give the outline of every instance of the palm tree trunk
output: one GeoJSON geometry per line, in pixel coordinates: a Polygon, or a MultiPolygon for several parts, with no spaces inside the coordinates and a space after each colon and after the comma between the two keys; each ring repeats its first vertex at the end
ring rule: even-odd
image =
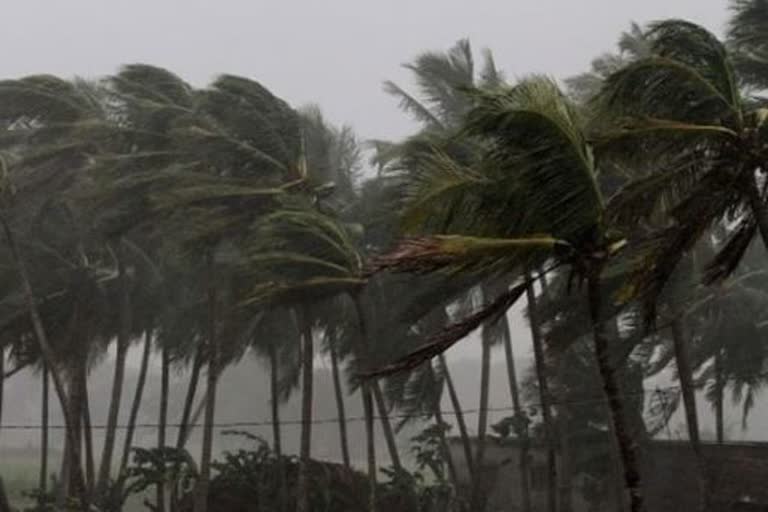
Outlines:
{"type": "Polygon", "coordinates": [[[39,481],[38,485],[39,493],[39,506],[42,511],[45,502],[47,491],[48,474],[49,430],[49,374],[47,365],[43,362],[42,373],[42,386],[41,409],[41,441],[39,481]]]}
{"type": "Polygon", "coordinates": [[[130,457],[134,434],[139,411],[141,404],[147,375],[152,343],[152,328],[147,328],[144,334],[144,345],[139,373],[129,416],[124,443],[119,473],[119,478],[121,481],[125,473],[130,457]]]}
{"type": "Polygon", "coordinates": [[[82,367],[80,376],[83,401],[81,406],[83,423],[83,438],[85,450],[85,460],[87,489],[88,495],[92,497],[95,486],[95,458],[93,446],[93,442],[92,425],[91,421],[89,391],[87,385],[87,378],[86,369],[82,367]]]}
{"type": "Polygon", "coordinates": [[[74,495],[87,496],[86,484],[82,470],[82,417],[82,410],[83,398],[80,383],[79,369],[72,368],[68,371],[69,389],[69,409],[67,413],[73,420],[71,427],[73,435],[65,437],[65,446],[60,479],[63,492],[59,497],[60,503],[64,503],[64,498],[74,495]]]}
{"type": "MultiPolygon", "coordinates": [[[[379,382],[375,380],[368,383],[369,390],[372,398],[375,402],[375,409],[378,409],[379,416],[390,457],[391,462],[395,470],[399,472],[403,470],[398,451],[394,432],[391,425],[385,400],[379,382]]],[[[368,321],[362,301],[362,297],[358,294],[354,294],[352,298],[359,324],[360,336],[358,347],[365,368],[369,368],[372,366],[371,359],[371,352],[374,347],[371,339],[368,327],[368,321]]]]}
{"type": "MultiPolygon", "coordinates": [[[[455,464],[452,453],[451,453],[445,431],[441,427],[440,432],[440,448],[447,467],[449,480],[455,491],[459,489],[459,482],[455,464]]],[[[440,408],[440,401],[438,400],[434,411],[435,419],[438,425],[442,426],[447,425],[443,417],[442,411],[440,408]]]]}
{"type": "Polygon", "coordinates": [[[271,340],[268,348],[270,367],[270,385],[273,439],[273,450],[278,462],[279,511],[282,512],[285,508],[287,500],[286,475],[282,455],[279,385],[279,365],[277,347],[271,340]]]}
{"type": "Polygon", "coordinates": [[[613,428],[621,457],[626,491],[629,495],[630,512],[645,512],[645,506],[641,488],[638,457],[636,445],[631,437],[626,415],[614,369],[611,364],[609,354],[609,343],[606,333],[606,327],[601,317],[602,309],[602,293],[600,287],[600,270],[592,269],[587,278],[588,284],[588,296],[595,348],[595,353],[605,395],[608,401],[613,428]]]}
{"type": "Polygon", "coordinates": [[[335,345],[335,336],[330,340],[329,347],[331,362],[334,391],[338,414],[338,420],[341,450],[343,463],[346,468],[350,468],[351,466],[349,451],[347,430],[346,425],[346,416],[342,385],[340,376],[339,363],[335,345]]]}
{"type": "MultiPolygon", "coordinates": [[[[72,428],[75,418],[71,417],[68,397],[63,380],[57,365],[57,359],[48,339],[39,311],[26,266],[17,245],[15,237],[5,216],[0,215],[0,221],[11,255],[12,260],[21,283],[23,293],[35,336],[43,360],[48,367],[54,384],[54,389],[61,406],[64,419],[66,435],[72,446],[76,449],[77,437],[72,428]]],[[[74,469],[79,474],[78,480],[82,482],[82,468],[78,462],[74,469]]],[[[72,453],[72,459],[80,461],[80,453],[72,453]]],[[[84,499],[84,490],[82,487],[78,490],[84,499]]]]}
{"type": "Polygon", "coordinates": [[[552,402],[547,375],[546,360],[536,302],[536,298],[530,274],[527,274],[526,294],[529,310],[529,321],[534,355],[537,380],[542,411],[542,416],[547,438],[547,465],[548,469],[547,508],[548,512],[557,512],[557,488],[558,482],[557,459],[557,449],[558,437],[552,415],[552,402]]]}
{"type": "Polygon", "coordinates": [[[0,433],[2,433],[3,406],[4,390],[4,386],[6,377],[5,372],[5,347],[0,347],[0,433]]]}
{"type": "Polygon", "coordinates": [[[119,242],[118,249],[118,285],[120,292],[119,329],[116,344],[115,373],[114,373],[103,448],[99,469],[97,484],[97,492],[101,497],[105,492],[109,482],[116,439],[116,431],[122,397],[127,351],[129,347],[131,314],[130,301],[130,291],[125,266],[123,244],[119,242]]]}
{"type": "Polygon", "coordinates": [[[195,354],[188,384],[176,442],[176,449],[180,450],[184,448],[189,435],[191,416],[200,376],[202,367],[204,362],[202,350],[197,349],[195,354]]]}
{"type": "Polygon", "coordinates": [[[360,387],[360,392],[363,398],[363,415],[365,419],[365,440],[366,456],[368,463],[368,512],[376,512],[376,489],[378,485],[376,479],[378,468],[376,465],[376,436],[372,397],[370,387],[367,382],[360,387]]]}
{"type": "Polygon", "coordinates": [[[688,340],[682,320],[678,316],[672,323],[671,327],[674,349],[687,425],[689,440],[697,461],[698,471],[700,510],[706,511],[708,507],[707,474],[706,462],[703,453],[700,438],[696,403],[695,398],[695,388],[688,350],[688,340]]]}
{"type": "MultiPolygon", "coordinates": [[[[168,349],[163,346],[161,354],[161,380],[160,403],[159,407],[157,447],[161,452],[165,450],[166,446],[167,418],[168,414],[170,359],[168,349]]],[[[156,512],[165,512],[165,482],[162,481],[157,484],[156,491],[156,512]]],[[[161,473],[165,473],[165,469],[163,459],[161,459],[160,466],[161,473]]]]}
{"type": "Polygon", "coordinates": [[[366,438],[367,468],[369,487],[369,491],[368,512],[376,512],[377,500],[377,470],[375,436],[374,411],[372,398],[369,383],[364,383],[361,388],[365,422],[366,438]]]}
{"type": "Polygon", "coordinates": [[[185,442],[189,440],[201,417],[206,406],[207,401],[207,397],[205,395],[199,402],[192,415],[188,426],[186,439],[185,442]]]}
{"type": "MultiPolygon", "coordinates": [[[[179,451],[183,450],[189,435],[191,415],[197,388],[199,384],[199,378],[203,363],[202,350],[196,349],[188,385],[176,441],[176,450],[179,451]]],[[[171,486],[170,506],[171,512],[176,512],[179,507],[179,491],[177,483],[171,486]]],[[[174,478],[178,478],[178,474],[180,469],[179,463],[176,463],[173,470],[174,478]]]]}
{"type": "Polygon", "coordinates": [[[311,452],[312,417],[313,395],[313,369],[314,357],[312,333],[311,319],[305,306],[299,313],[299,319],[303,344],[302,351],[302,416],[299,469],[297,487],[297,512],[311,512],[309,482],[309,468],[311,452]]]}
{"type": "Polygon", "coordinates": [[[393,468],[398,472],[403,470],[397,447],[394,431],[391,424],[387,407],[380,385],[378,381],[373,381],[370,386],[379,416],[380,421],[393,468]]]}
{"type": "MultiPolygon", "coordinates": [[[[443,389],[441,385],[437,398],[436,396],[432,407],[435,420],[440,428],[440,448],[442,456],[445,461],[448,471],[449,480],[455,492],[459,489],[459,482],[455,464],[447,439],[446,430],[442,428],[448,425],[444,419],[441,407],[442,395],[443,389]]],[[[437,379],[432,362],[430,360],[428,367],[430,373],[433,381],[437,379]]]]}
{"type": "MultiPolygon", "coordinates": [[[[374,408],[374,392],[376,381],[363,381],[361,388],[365,421],[366,435],[367,459],[369,486],[369,512],[375,512],[377,505],[377,475],[378,469],[376,459],[374,408]]],[[[358,344],[363,368],[368,370],[371,365],[369,349],[370,349],[370,336],[367,319],[360,295],[355,293],[352,298],[358,322],[360,337],[358,344]]]]}
{"type": "Polygon", "coordinates": [[[717,443],[722,445],[724,442],[724,393],[725,385],[723,372],[722,351],[718,350],[715,355],[714,360],[715,384],[716,389],[715,402],[716,435],[717,439],[717,443]]]}
{"type": "Polygon", "coordinates": [[[527,424],[523,424],[527,419],[522,409],[516,372],[514,355],[508,319],[502,319],[503,323],[503,341],[507,371],[511,397],[513,406],[513,412],[517,421],[521,422],[520,427],[516,429],[516,433],[520,439],[521,447],[519,459],[518,463],[521,477],[521,500],[523,512],[531,512],[530,480],[529,455],[530,442],[529,440],[527,424]]]}
{"type": "Polygon", "coordinates": [[[274,344],[270,344],[268,348],[270,367],[270,383],[271,403],[273,442],[273,451],[278,458],[282,456],[281,428],[280,419],[279,380],[279,368],[277,348],[274,344]]]}
{"type": "Polygon", "coordinates": [[[464,416],[452,378],[444,355],[440,354],[438,357],[441,370],[445,377],[447,388],[459,431],[469,474],[470,480],[474,481],[474,461],[471,440],[469,436],[464,416]]]}
{"type": "Polygon", "coordinates": [[[210,480],[213,440],[213,426],[215,418],[216,393],[217,389],[219,365],[219,353],[217,329],[218,313],[214,254],[210,250],[207,256],[209,323],[208,328],[208,368],[205,413],[203,431],[202,452],[200,466],[200,475],[196,487],[194,506],[194,512],[207,512],[208,495],[210,480]]]}
{"type": "Polygon", "coordinates": [[[491,351],[490,326],[483,326],[481,334],[482,340],[480,385],[480,395],[475,460],[475,469],[477,477],[473,483],[471,503],[472,503],[471,509],[474,511],[483,512],[485,509],[485,489],[482,488],[485,481],[483,477],[484,471],[484,461],[488,419],[490,374],[490,361],[491,351]]]}

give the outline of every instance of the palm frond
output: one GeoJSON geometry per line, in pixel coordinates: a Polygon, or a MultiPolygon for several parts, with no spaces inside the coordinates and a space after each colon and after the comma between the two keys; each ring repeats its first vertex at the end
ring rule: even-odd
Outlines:
{"type": "Polygon", "coordinates": [[[509,310],[525,292],[526,282],[515,286],[503,293],[491,303],[468,317],[447,327],[438,333],[429,337],[426,343],[421,347],[391,364],[369,373],[365,377],[379,377],[398,373],[416,368],[422,364],[445,351],[485,323],[494,322],[509,310]]]}
{"type": "Polygon", "coordinates": [[[654,56],[631,64],[607,79],[597,101],[600,108],[607,111],[616,118],[621,119],[631,118],[636,119],[651,118],[686,122],[692,124],[715,124],[721,119],[733,118],[735,114],[726,97],[695,70],[676,60],[654,56]]]}
{"type": "Polygon", "coordinates": [[[533,259],[539,253],[544,252],[548,255],[554,248],[568,252],[571,246],[566,242],[547,236],[536,236],[525,238],[506,239],[502,238],[484,238],[454,235],[433,235],[402,240],[396,248],[387,254],[373,258],[370,266],[373,271],[390,270],[423,273],[445,270],[451,272],[474,271],[487,271],[501,265],[509,269],[533,259]]]}
{"type": "Polygon", "coordinates": [[[492,146],[487,157],[491,166],[495,165],[511,179],[526,202],[526,213],[518,220],[517,233],[549,231],[553,226],[557,226],[553,236],[567,240],[577,240],[601,221],[603,204],[596,180],[592,155],[582,130],[582,122],[574,106],[567,100],[554,82],[546,77],[534,76],[521,82],[516,86],[502,91],[474,91],[476,105],[468,116],[466,133],[489,139],[492,146]]]}
{"type": "Polygon", "coordinates": [[[738,266],[743,260],[745,254],[750,245],[754,241],[757,229],[757,225],[754,219],[750,217],[741,221],[735,229],[731,233],[727,241],[718,251],[715,257],[712,261],[708,263],[704,270],[704,283],[709,285],[727,278],[734,273],[738,266]]]}
{"type": "Polygon", "coordinates": [[[413,115],[416,120],[429,126],[438,127],[442,127],[442,123],[435,114],[432,113],[427,106],[423,105],[421,102],[395,83],[390,81],[385,81],[383,86],[386,93],[399,99],[399,108],[413,115]]]}
{"type": "Polygon", "coordinates": [[[651,42],[651,48],[653,52],[663,58],[668,58],[681,63],[693,70],[708,83],[715,88],[728,104],[734,113],[741,112],[741,98],[732,63],[724,44],[715,36],[704,28],[689,21],[672,19],[659,22],[652,24],[647,35],[651,42]]]}

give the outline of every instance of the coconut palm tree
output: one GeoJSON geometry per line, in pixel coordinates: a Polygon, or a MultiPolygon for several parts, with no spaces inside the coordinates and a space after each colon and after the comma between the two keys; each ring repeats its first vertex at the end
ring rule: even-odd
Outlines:
{"type": "Polygon", "coordinates": [[[133,153],[102,159],[101,175],[107,180],[103,196],[117,214],[110,226],[115,233],[151,224],[164,233],[174,232],[176,237],[166,240],[167,245],[194,250],[203,255],[192,266],[200,269],[208,285],[199,295],[206,306],[205,352],[208,372],[202,454],[194,510],[206,510],[212,450],[216,387],[222,364],[228,360],[222,357],[219,334],[225,332],[232,304],[229,288],[221,288],[229,272],[231,252],[253,221],[276,204],[270,199],[285,193],[285,187],[300,186],[302,182],[298,166],[299,142],[297,117],[289,107],[255,82],[232,76],[222,76],[207,89],[196,92],[176,76],[162,69],[138,65],[127,67],[112,80],[121,105],[125,106],[126,115],[137,131],[156,133],[133,153]]]}
{"type": "MultiPolygon", "coordinates": [[[[511,88],[494,91],[475,91],[474,96],[477,105],[468,115],[466,131],[489,145],[481,167],[469,169],[437,147],[422,169],[419,184],[404,215],[423,218],[427,209],[434,215],[451,215],[461,207],[466,214],[463,222],[453,224],[451,232],[404,239],[397,248],[377,260],[379,267],[415,272],[443,272],[491,274],[509,273],[550,261],[549,266],[569,266],[575,275],[586,284],[595,353],[623,462],[625,483],[633,511],[644,510],[636,450],[627,427],[627,414],[620,397],[615,370],[608,358],[610,335],[602,314],[606,304],[601,288],[601,274],[627,240],[607,222],[610,217],[596,179],[596,169],[578,112],[551,80],[533,76],[511,88]],[[442,207],[435,212],[435,196],[440,196],[442,207]],[[446,179],[451,179],[454,186],[447,192],[446,179]],[[494,212],[492,219],[482,212],[494,212]]],[[[488,305],[466,319],[452,326],[417,352],[382,371],[389,372],[402,370],[440,353],[483,323],[505,313],[522,294],[527,286],[525,281],[503,293],[488,305]]]]}
{"type": "MultiPolygon", "coordinates": [[[[290,305],[295,309],[297,322],[302,332],[302,438],[297,495],[297,510],[309,510],[308,491],[308,471],[312,416],[312,366],[314,314],[313,305],[340,293],[354,294],[365,282],[362,272],[362,261],[347,232],[331,218],[312,209],[304,198],[288,198],[285,207],[265,216],[258,225],[246,254],[244,273],[254,284],[245,302],[252,305],[290,305]]],[[[364,398],[369,451],[371,447],[373,420],[371,394],[365,389],[364,398]]],[[[374,482],[371,487],[371,504],[375,498],[375,467],[369,467],[369,476],[374,482]]],[[[358,342],[359,347],[368,345],[364,339],[358,342]]],[[[359,332],[364,338],[367,329],[361,328],[359,332]]]]}
{"type": "Polygon", "coordinates": [[[647,261],[654,261],[654,270],[643,273],[640,286],[649,310],[681,260],[713,225],[727,221],[739,223],[713,260],[709,282],[727,276],[738,264],[747,245],[757,233],[768,241],[768,219],[765,215],[765,198],[759,180],[764,142],[766,115],[759,102],[742,93],[731,55],[723,43],[705,29],[687,21],[670,20],[653,24],[646,35],[652,54],[629,65],[608,78],[599,98],[603,138],[597,146],[603,161],[624,165],[642,151],[644,169],[657,169],[646,173],[614,198],[615,212],[629,212],[630,221],[645,222],[662,208],[669,212],[673,222],[653,238],[647,261]],[[633,205],[626,202],[630,196],[634,198],[633,205]]]}
{"type": "MultiPolygon", "coordinates": [[[[34,227],[41,215],[55,205],[67,215],[65,219],[79,222],[77,213],[60,194],[76,189],[88,154],[96,154],[117,144],[117,128],[104,104],[102,90],[95,85],[81,81],[70,82],[50,76],[40,75],[2,82],[0,92],[6,105],[0,115],[3,119],[4,211],[2,220],[10,254],[18,275],[41,353],[54,383],[54,388],[65,413],[65,423],[75,425],[71,404],[64,386],[64,369],[56,357],[37,302],[47,294],[34,290],[43,286],[61,287],[63,281],[33,284],[30,275],[35,269],[29,265],[42,248],[50,255],[65,256],[54,260],[55,265],[66,264],[71,276],[91,267],[89,258],[83,259],[91,247],[86,248],[87,228],[82,223],[69,232],[72,236],[68,241],[78,245],[79,257],[55,244],[64,241],[61,236],[51,239],[38,239],[39,245],[30,247],[28,243],[19,243],[18,234],[34,227]]],[[[73,462],[77,449],[74,432],[68,427],[73,462]]],[[[78,463],[71,474],[76,480],[81,473],[78,463]]],[[[58,232],[55,228],[46,235],[58,232]]]]}
{"type": "MultiPolygon", "coordinates": [[[[392,170],[406,170],[411,166],[418,165],[419,154],[424,148],[423,142],[429,144],[430,140],[441,139],[449,141],[451,155],[466,162],[471,161],[477,148],[461,143],[453,135],[472,105],[471,99],[464,93],[463,89],[479,86],[492,88],[500,85],[505,81],[496,66],[491,51],[485,51],[483,68],[476,73],[473,53],[468,40],[460,40],[446,53],[431,52],[423,53],[404,67],[413,72],[419,91],[417,95],[410,94],[403,88],[391,82],[385,82],[385,91],[399,99],[401,108],[412,115],[422,126],[421,133],[407,141],[397,144],[376,142],[377,152],[376,162],[392,170]]],[[[504,325],[488,325],[481,332],[482,343],[481,358],[480,412],[478,417],[476,466],[480,468],[483,462],[488,422],[488,404],[490,376],[490,357],[492,346],[503,342],[504,325]]],[[[481,490],[476,486],[475,494],[480,498],[481,490]]],[[[478,296],[488,295],[488,290],[484,290],[478,296]]]]}

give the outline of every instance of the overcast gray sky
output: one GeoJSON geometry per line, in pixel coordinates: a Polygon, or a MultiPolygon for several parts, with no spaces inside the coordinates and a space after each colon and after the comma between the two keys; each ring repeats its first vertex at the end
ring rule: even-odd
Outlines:
{"type": "MultiPolygon", "coordinates": [[[[592,58],[614,48],[619,35],[633,20],[641,23],[668,17],[686,17],[720,33],[727,16],[727,0],[378,0],[68,0],[4,0],[0,46],[4,51],[0,66],[0,78],[46,72],[68,77],[75,75],[94,77],[114,72],[121,64],[143,62],[167,67],[196,85],[203,85],[218,73],[240,74],[259,81],[295,106],[310,102],[319,103],[331,121],[352,124],[362,139],[403,137],[414,127],[396,107],[396,103],[382,92],[381,82],[388,78],[408,87],[410,78],[400,65],[424,50],[446,49],[460,38],[469,37],[476,50],[486,46],[494,51],[498,65],[511,78],[538,71],[562,78],[587,69],[592,58]]],[[[452,350],[452,357],[475,357],[479,350],[470,340],[452,350]]],[[[524,322],[514,322],[520,352],[530,352],[524,322]]]]}
{"type": "Polygon", "coordinates": [[[11,77],[40,72],[91,77],[113,72],[124,63],[145,62],[167,67],[199,86],[220,72],[244,75],[258,80],[294,105],[317,101],[333,121],[352,124],[363,138],[392,138],[404,135],[412,127],[381,89],[381,82],[388,78],[407,85],[408,77],[399,65],[426,49],[446,49],[457,39],[468,36],[477,50],[487,46],[495,52],[498,64],[511,77],[542,71],[561,78],[585,69],[594,55],[612,49],[619,33],[633,20],[640,22],[673,16],[689,18],[719,32],[727,15],[727,0],[303,0],[4,0],[0,46],[3,50],[0,77],[11,77]]]}

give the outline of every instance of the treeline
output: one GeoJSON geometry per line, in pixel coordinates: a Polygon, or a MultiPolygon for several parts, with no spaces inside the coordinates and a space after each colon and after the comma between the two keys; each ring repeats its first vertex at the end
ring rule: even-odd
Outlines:
{"type": "MultiPolygon", "coordinates": [[[[170,71],[147,65],[126,65],[116,75],[92,82],[39,75],[0,82],[2,245],[0,328],[5,378],[21,367],[38,367],[47,391],[49,378],[67,424],[64,457],[56,493],[58,502],[107,507],[124,489],[133,436],[129,427],[120,451],[115,430],[121,403],[131,401],[130,423],[135,425],[151,353],[159,353],[162,379],[157,448],[182,450],[197,418],[202,422],[203,442],[193,491],[195,512],[207,510],[218,377],[248,352],[264,359],[270,369],[274,451],[281,456],[280,403],[296,388],[302,395],[301,446],[296,486],[298,512],[311,510],[308,472],[312,440],[313,361],[321,350],[332,362],[344,464],[350,465],[344,422],[343,371],[365,407],[370,511],[376,508],[377,472],[373,424],[380,423],[395,472],[403,471],[392,413],[433,420],[448,472],[434,471],[457,487],[456,464],[447,452],[441,397],[447,391],[473,481],[469,509],[482,510],[491,348],[503,345],[515,414],[494,428],[503,435],[514,435],[527,447],[537,439],[548,445],[549,509],[570,509],[572,474],[579,472],[603,477],[622,467],[625,492],[616,494],[607,482],[589,497],[597,504],[613,498],[638,512],[646,509],[637,454],[643,440],[654,436],[682,401],[691,444],[698,458],[702,509],[712,504],[699,437],[696,390],[704,387],[717,412],[719,441],[723,440],[723,395],[729,386],[748,414],[765,379],[765,248],[768,244],[765,165],[768,154],[768,106],[761,93],[768,83],[768,10],[762,1],[735,1],[727,42],[689,21],[666,20],[622,34],[618,53],[597,58],[592,71],[560,84],[542,75],[508,83],[488,51],[478,66],[467,40],[444,53],[426,52],[409,64],[419,90],[415,95],[391,82],[384,86],[422,126],[403,142],[372,141],[376,176],[363,179],[362,146],[350,129],[330,126],[317,108],[295,109],[251,79],[223,74],[205,88],[194,88],[170,71]],[[443,353],[477,329],[482,340],[477,444],[472,443],[443,353]],[[87,387],[88,372],[112,344],[117,355],[103,453],[94,453],[87,387]],[[534,383],[520,391],[506,312],[525,297],[535,358],[534,383]],[[165,429],[171,369],[187,368],[189,379],[179,434],[172,440],[165,429]],[[660,402],[646,401],[643,379],[674,366],[681,391],[660,402]],[[126,354],[134,342],[142,345],[142,370],[134,397],[122,393],[126,354]],[[532,401],[541,406],[535,418],[525,406],[532,401]]],[[[156,485],[156,510],[179,509],[177,485],[156,485]]],[[[531,511],[528,460],[523,449],[521,503],[531,511]]],[[[45,436],[39,494],[48,492],[45,436]]],[[[179,479],[176,464],[161,471],[179,479]]],[[[40,419],[47,426],[46,396],[40,419]]]]}

